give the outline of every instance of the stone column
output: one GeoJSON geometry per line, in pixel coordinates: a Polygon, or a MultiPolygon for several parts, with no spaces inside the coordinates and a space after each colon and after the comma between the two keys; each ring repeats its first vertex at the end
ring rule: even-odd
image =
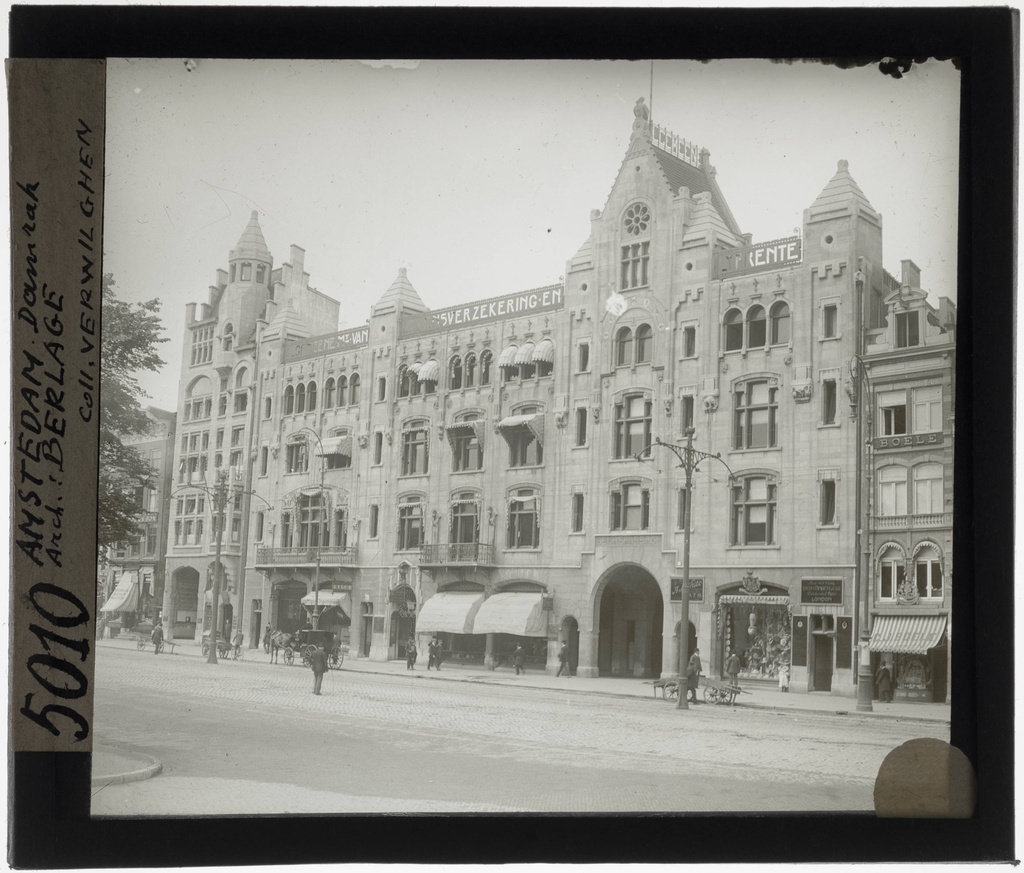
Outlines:
{"type": "Polygon", "coordinates": [[[486,634],[484,664],[485,668],[492,670],[496,669],[497,664],[494,651],[495,635],[491,633],[486,634]]]}
{"type": "Polygon", "coordinates": [[[598,652],[598,631],[592,628],[580,627],[579,654],[579,661],[577,669],[577,676],[584,678],[596,678],[598,674],[597,656],[598,652]]]}
{"type": "Polygon", "coordinates": [[[161,609],[161,623],[163,630],[165,639],[169,641],[173,639],[173,626],[175,618],[173,611],[174,597],[175,596],[173,575],[165,578],[163,601],[161,609]]]}

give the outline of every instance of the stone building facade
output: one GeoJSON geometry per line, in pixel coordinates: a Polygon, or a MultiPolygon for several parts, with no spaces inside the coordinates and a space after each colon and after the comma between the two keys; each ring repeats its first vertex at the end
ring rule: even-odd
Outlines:
{"type": "MultiPolygon", "coordinates": [[[[865,410],[854,385],[865,334],[885,328],[887,284],[882,266],[882,221],[842,162],[806,211],[799,235],[758,244],[739,230],[706,152],[653,123],[640,99],[627,149],[604,207],[590,212],[590,232],[556,284],[438,310],[429,310],[402,269],[359,328],[325,333],[323,326],[337,323],[337,304],[309,287],[296,246],[289,264],[274,272],[255,214],[201,312],[190,306],[179,408],[180,429],[210,432],[207,461],[184,458],[186,478],[228,465],[237,496],[221,557],[228,577],[223,621],[240,625],[253,644],[267,625],[293,631],[312,619],[337,632],[354,657],[393,659],[437,636],[450,658],[495,667],[522,644],[530,663],[554,671],[563,640],[577,675],[655,677],[677,672],[683,557],[683,477],[674,454],[652,441],[681,444],[692,426],[695,448],[721,458],[699,465],[691,493],[689,649],[699,644],[707,674],[719,676],[730,651],[738,652],[744,681],[774,681],[785,664],[797,689],[853,694],[867,574],[861,563],[865,410]],[[211,457],[234,449],[236,428],[242,457],[211,457]]],[[[201,598],[212,560],[208,518],[204,532],[184,542],[173,526],[168,556],[168,606],[204,621],[201,598]]],[[[190,513],[198,521],[199,490],[190,513]]]]}

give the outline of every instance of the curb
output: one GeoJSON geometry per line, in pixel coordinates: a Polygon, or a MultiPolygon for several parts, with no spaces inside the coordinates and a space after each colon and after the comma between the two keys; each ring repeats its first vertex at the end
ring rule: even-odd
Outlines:
{"type": "Polygon", "coordinates": [[[136,753],[127,753],[119,752],[118,755],[122,757],[131,757],[145,760],[149,763],[137,769],[117,774],[107,775],[94,775],[91,780],[92,787],[97,788],[146,780],[162,772],[162,763],[150,757],[136,753]]]}

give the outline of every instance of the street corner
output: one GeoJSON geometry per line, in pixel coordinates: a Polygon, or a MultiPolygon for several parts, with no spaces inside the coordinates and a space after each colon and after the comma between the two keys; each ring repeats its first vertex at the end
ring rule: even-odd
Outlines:
{"type": "Polygon", "coordinates": [[[146,780],[160,773],[162,769],[162,763],[151,756],[141,753],[118,749],[97,743],[92,752],[92,776],[91,783],[93,788],[146,780]]]}

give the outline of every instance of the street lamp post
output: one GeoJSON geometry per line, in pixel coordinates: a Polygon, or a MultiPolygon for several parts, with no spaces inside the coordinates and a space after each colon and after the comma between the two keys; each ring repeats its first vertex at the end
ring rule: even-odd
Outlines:
{"type": "Polygon", "coordinates": [[[218,663],[217,644],[219,613],[219,603],[221,591],[221,577],[223,570],[221,561],[222,553],[222,541],[225,522],[225,511],[228,497],[227,478],[227,470],[222,470],[218,472],[216,485],[212,495],[217,519],[217,530],[215,548],[215,570],[211,595],[210,643],[207,663],[212,664],[218,663]]]}
{"type": "MultiPolygon", "coordinates": [[[[686,441],[685,446],[668,443],[656,437],[653,445],[664,447],[673,453],[679,461],[679,467],[684,471],[685,479],[682,526],[683,524],[683,576],[680,595],[681,611],[679,630],[679,673],[677,709],[688,709],[688,700],[687,689],[685,685],[688,658],[690,582],[689,578],[690,564],[690,520],[692,477],[700,462],[709,459],[719,460],[729,471],[730,481],[733,477],[732,471],[718,453],[714,455],[693,449],[693,436],[695,431],[692,426],[685,429],[686,441]]],[[[641,461],[649,459],[650,448],[637,454],[636,458],[641,461]]]]}
{"type": "Polygon", "coordinates": [[[314,583],[314,608],[311,623],[314,630],[318,630],[319,618],[319,585],[326,512],[325,491],[325,471],[326,461],[323,451],[323,446],[320,436],[310,428],[302,428],[301,431],[305,432],[315,438],[320,450],[319,520],[316,553],[314,583]]]}

